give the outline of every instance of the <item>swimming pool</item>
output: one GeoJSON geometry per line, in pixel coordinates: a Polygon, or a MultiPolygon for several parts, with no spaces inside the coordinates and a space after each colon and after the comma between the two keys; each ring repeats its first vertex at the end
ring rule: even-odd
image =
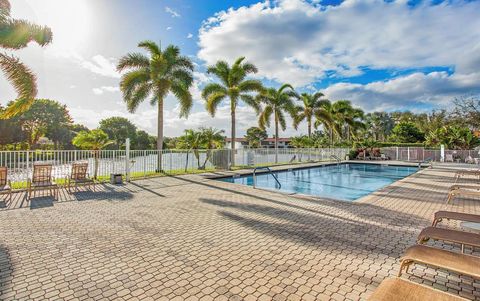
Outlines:
{"type": "MultiPolygon", "coordinates": [[[[373,164],[341,163],[343,164],[321,166],[308,168],[274,172],[281,184],[281,190],[272,175],[267,173],[257,174],[256,179],[256,187],[283,191],[283,192],[303,194],[349,201],[354,201],[379,189],[416,172],[418,167],[396,166],[373,164]]],[[[223,178],[217,180],[233,183],[253,186],[253,175],[223,178]]]]}

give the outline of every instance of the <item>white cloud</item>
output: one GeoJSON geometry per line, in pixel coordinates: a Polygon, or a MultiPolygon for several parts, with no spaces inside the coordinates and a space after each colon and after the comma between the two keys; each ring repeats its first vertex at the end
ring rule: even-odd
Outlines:
{"type": "Polygon", "coordinates": [[[167,31],[171,30],[173,28],[169,26],[169,27],[166,28],[167,31]]]}
{"type": "Polygon", "coordinates": [[[450,75],[446,72],[433,72],[426,74],[420,73],[416,73],[384,81],[377,81],[366,84],[338,83],[330,86],[324,90],[327,97],[332,100],[345,99],[352,100],[354,104],[358,105],[367,111],[380,110],[394,110],[410,108],[422,103],[428,103],[442,107],[446,107],[451,105],[451,101],[455,96],[467,93],[480,93],[480,72],[467,74],[461,74],[455,73],[450,75]]]}
{"type": "Polygon", "coordinates": [[[480,55],[478,38],[480,34],[479,2],[447,1],[437,5],[432,5],[426,1],[412,8],[404,1],[362,0],[347,0],[337,6],[323,6],[300,0],[280,0],[275,2],[268,1],[248,6],[221,12],[204,22],[199,35],[199,57],[210,64],[219,59],[231,61],[240,56],[244,56],[259,67],[259,75],[280,82],[288,82],[298,86],[304,86],[326,76],[325,71],[331,71],[335,77],[347,77],[362,74],[362,67],[377,69],[392,68],[405,68],[431,66],[459,66],[458,72],[473,70],[472,65],[480,66],[480,55]]]}
{"type": "Polygon", "coordinates": [[[98,54],[98,55],[93,56],[91,60],[86,60],[81,57],[77,56],[76,58],[78,63],[84,68],[96,74],[103,75],[101,76],[116,78],[120,78],[121,74],[116,71],[116,66],[113,58],[108,59],[103,56],[98,54]]]}
{"type": "Polygon", "coordinates": [[[177,18],[182,16],[178,13],[178,12],[167,6],[165,8],[165,12],[166,12],[170,14],[172,18],[177,18]]]}
{"type": "Polygon", "coordinates": [[[192,33],[188,33],[187,38],[188,39],[189,39],[193,38],[193,34],[192,33]]]}
{"type": "Polygon", "coordinates": [[[120,90],[119,87],[113,86],[101,86],[103,87],[93,88],[92,90],[95,95],[101,95],[105,93],[103,92],[108,92],[112,93],[121,91],[120,90]]]}

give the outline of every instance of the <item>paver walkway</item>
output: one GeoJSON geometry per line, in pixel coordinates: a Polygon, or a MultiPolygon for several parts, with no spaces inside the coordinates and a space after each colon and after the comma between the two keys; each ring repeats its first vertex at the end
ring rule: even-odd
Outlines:
{"type": "MultiPolygon", "coordinates": [[[[347,202],[293,197],[195,176],[142,180],[120,187],[105,185],[97,193],[81,192],[70,195],[62,192],[60,201],[54,202],[47,198],[39,198],[28,204],[19,193],[13,202],[0,208],[0,300],[42,300],[47,299],[80,300],[365,300],[384,278],[395,275],[398,270],[398,259],[406,248],[413,243],[421,228],[430,224],[433,212],[442,208],[480,214],[480,201],[461,199],[449,206],[444,205],[447,189],[452,180],[453,171],[441,169],[426,169],[357,202],[347,202]]],[[[471,298],[480,298],[480,283],[468,278],[416,266],[406,277],[471,298]]]]}

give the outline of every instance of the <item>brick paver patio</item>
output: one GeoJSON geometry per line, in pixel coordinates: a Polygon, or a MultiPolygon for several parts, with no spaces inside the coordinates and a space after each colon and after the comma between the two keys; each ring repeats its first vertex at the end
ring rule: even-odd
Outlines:
{"type": "MultiPolygon", "coordinates": [[[[396,275],[399,266],[398,259],[406,248],[411,245],[422,228],[430,224],[433,212],[442,208],[480,214],[480,201],[460,199],[450,206],[444,205],[447,190],[453,179],[453,171],[444,169],[426,169],[357,202],[347,202],[294,197],[206,179],[199,175],[141,180],[121,187],[102,185],[99,192],[80,192],[70,195],[62,191],[60,200],[54,202],[49,198],[38,198],[28,203],[19,192],[11,204],[0,203],[0,248],[0,300],[42,300],[46,299],[79,300],[364,300],[384,278],[396,275]]],[[[456,293],[471,299],[480,299],[480,283],[466,277],[417,266],[404,277],[456,293]]]]}

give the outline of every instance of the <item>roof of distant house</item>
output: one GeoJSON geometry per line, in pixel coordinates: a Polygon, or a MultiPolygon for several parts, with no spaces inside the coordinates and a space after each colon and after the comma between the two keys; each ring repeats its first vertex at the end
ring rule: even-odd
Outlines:
{"type": "MultiPolygon", "coordinates": [[[[289,142],[293,139],[289,138],[279,138],[278,141],[281,142],[289,142]]],[[[247,139],[245,138],[235,138],[235,141],[238,142],[247,142],[247,139]]],[[[263,140],[261,141],[263,142],[273,142],[276,140],[273,138],[267,138],[263,140]]],[[[230,142],[233,140],[230,138],[226,138],[225,140],[226,142],[230,142]]]]}

